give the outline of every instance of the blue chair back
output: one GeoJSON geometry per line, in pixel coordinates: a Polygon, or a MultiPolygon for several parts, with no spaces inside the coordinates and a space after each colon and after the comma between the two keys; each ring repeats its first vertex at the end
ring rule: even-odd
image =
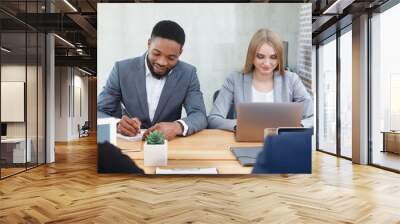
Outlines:
{"type": "Polygon", "coordinates": [[[312,171],[312,137],[313,129],[304,128],[294,129],[286,128],[288,129],[281,129],[277,136],[267,136],[264,143],[264,149],[258,156],[255,165],[253,169],[253,173],[258,174],[265,173],[282,174],[297,173],[310,174],[312,171]]]}

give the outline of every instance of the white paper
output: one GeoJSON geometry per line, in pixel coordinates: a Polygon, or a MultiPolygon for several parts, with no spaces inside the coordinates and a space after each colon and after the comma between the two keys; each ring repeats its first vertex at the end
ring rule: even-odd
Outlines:
{"type": "Polygon", "coordinates": [[[119,133],[117,135],[118,138],[124,139],[130,141],[141,141],[143,137],[144,132],[148,129],[141,129],[139,134],[136,134],[138,135],[132,137],[128,136],[125,136],[119,133]]]}
{"type": "Polygon", "coordinates": [[[218,174],[217,169],[217,168],[213,167],[215,168],[172,168],[170,169],[156,168],[156,174],[218,174]]]}
{"type": "Polygon", "coordinates": [[[120,120],[120,119],[112,117],[108,117],[106,118],[101,118],[97,119],[97,123],[98,125],[109,124],[115,124],[119,122],[120,120]]]}

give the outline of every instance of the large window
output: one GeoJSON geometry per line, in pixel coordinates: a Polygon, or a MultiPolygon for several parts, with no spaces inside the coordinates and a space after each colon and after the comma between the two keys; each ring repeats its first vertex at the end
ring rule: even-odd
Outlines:
{"type": "Polygon", "coordinates": [[[336,86],[336,39],[334,38],[326,43],[319,46],[318,51],[318,106],[318,135],[317,144],[318,149],[324,151],[336,154],[336,131],[336,86]]]}
{"type": "Polygon", "coordinates": [[[400,74],[399,59],[400,46],[399,42],[400,38],[400,34],[397,29],[400,18],[400,3],[384,12],[373,16],[371,20],[372,37],[371,62],[372,69],[371,78],[371,96],[370,100],[371,108],[371,127],[372,153],[371,155],[373,164],[397,170],[400,170],[400,101],[398,97],[400,94],[400,74]]]}
{"type": "Polygon", "coordinates": [[[345,157],[352,158],[352,38],[351,25],[343,31],[344,32],[340,37],[340,154],[345,157]]]}
{"type": "Polygon", "coordinates": [[[327,152],[350,159],[352,156],[352,27],[350,24],[335,35],[320,43],[318,50],[318,77],[317,81],[318,91],[318,98],[317,102],[318,114],[318,135],[317,144],[319,150],[327,152]]]}

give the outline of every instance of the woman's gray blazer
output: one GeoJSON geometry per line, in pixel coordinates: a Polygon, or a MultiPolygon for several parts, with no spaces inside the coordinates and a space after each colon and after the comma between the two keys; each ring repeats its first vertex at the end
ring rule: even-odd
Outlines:
{"type": "MultiPolygon", "coordinates": [[[[225,81],[213,105],[213,107],[208,117],[208,127],[214,129],[223,129],[233,131],[236,124],[236,112],[234,112],[234,119],[226,119],[228,113],[231,106],[244,102],[252,102],[252,81],[253,73],[251,72],[244,75],[238,72],[233,72],[225,81]]],[[[298,75],[294,73],[286,71],[284,75],[281,75],[277,72],[274,73],[274,102],[302,102],[304,107],[301,124],[305,127],[313,127],[314,123],[313,110],[314,112],[313,104],[313,100],[307,91],[298,75]]]]}

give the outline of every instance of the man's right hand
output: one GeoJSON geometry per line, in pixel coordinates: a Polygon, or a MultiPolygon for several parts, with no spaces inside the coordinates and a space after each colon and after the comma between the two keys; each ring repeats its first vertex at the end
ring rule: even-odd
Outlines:
{"type": "Polygon", "coordinates": [[[127,136],[131,136],[131,137],[135,136],[140,133],[140,129],[141,123],[139,119],[135,117],[136,118],[129,118],[129,117],[125,115],[124,114],[119,122],[118,121],[117,128],[117,132],[123,135],[127,136]]]}

